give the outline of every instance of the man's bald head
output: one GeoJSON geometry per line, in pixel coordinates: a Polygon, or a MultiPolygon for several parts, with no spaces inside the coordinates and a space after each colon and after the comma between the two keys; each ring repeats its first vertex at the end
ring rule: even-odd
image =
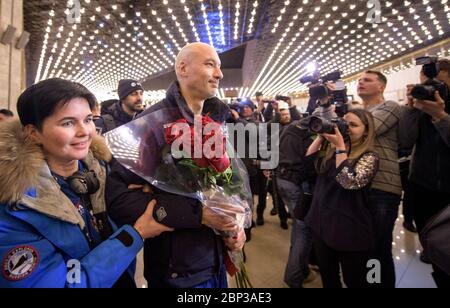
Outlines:
{"type": "Polygon", "coordinates": [[[184,47],[183,47],[177,56],[175,66],[177,77],[179,77],[179,70],[180,66],[182,63],[187,64],[189,64],[199,55],[212,52],[217,54],[215,50],[211,45],[205,43],[199,42],[188,44],[184,47]]]}
{"type": "Polygon", "coordinates": [[[175,66],[177,79],[184,93],[184,94],[196,97],[203,100],[216,95],[219,86],[219,82],[223,77],[220,67],[221,67],[221,62],[217,53],[213,47],[204,43],[198,42],[196,43],[188,44],[181,50],[177,57],[175,66]]]}

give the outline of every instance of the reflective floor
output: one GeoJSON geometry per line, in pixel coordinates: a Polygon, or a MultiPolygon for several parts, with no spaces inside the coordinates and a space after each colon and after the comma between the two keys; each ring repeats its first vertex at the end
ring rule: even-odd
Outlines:
{"type": "MultiPolygon", "coordinates": [[[[265,214],[265,225],[254,228],[252,232],[252,240],[247,244],[245,249],[247,257],[247,261],[246,266],[252,283],[255,288],[287,288],[287,286],[283,281],[285,265],[288,258],[291,227],[289,224],[289,230],[283,230],[280,226],[278,216],[270,216],[271,202],[268,202],[268,208],[265,214]]],[[[397,277],[397,288],[435,288],[436,286],[431,277],[431,266],[420,262],[420,251],[421,249],[417,235],[406,230],[402,227],[403,217],[401,214],[397,220],[394,234],[393,251],[395,260],[397,277]]],[[[305,284],[305,288],[322,288],[320,274],[315,273],[310,277],[311,281],[305,284]]],[[[138,265],[136,278],[139,287],[146,287],[146,283],[142,276],[142,256],[138,260],[138,265]]],[[[234,279],[230,279],[230,288],[235,286],[234,279]]]]}

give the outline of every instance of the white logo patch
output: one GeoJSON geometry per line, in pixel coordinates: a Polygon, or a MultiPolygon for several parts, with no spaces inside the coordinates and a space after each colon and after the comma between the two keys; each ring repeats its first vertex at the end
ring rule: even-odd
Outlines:
{"type": "Polygon", "coordinates": [[[156,214],[157,214],[158,221],[161,222],[167,217],[167,214],[164,208],[162,206],[161,208],[157,210],[156,214]]]}
{"type": "Polygon", "coordinates": [[[31,275],[35,270],[39,262],[39,256],[35,248],[28,246],[21,246],[13,249],[7,254],[3,260],[2,265],[2,271],[3,275],[7,280],[14,281],[19,281],[24,279],[31,275]]]}

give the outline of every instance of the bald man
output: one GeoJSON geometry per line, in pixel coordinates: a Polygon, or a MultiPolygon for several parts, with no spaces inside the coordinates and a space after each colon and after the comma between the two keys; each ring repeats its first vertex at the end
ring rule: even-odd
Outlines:
{"type": "MultiPolygon", "coordinates": [[[[151,185],[115,162],[106,185],[106,198],[110,216],[118,225],[133,224],[144,211],[151,200],[156,199],[155,215],[160,223],[176,230],[146,241],[144,253],[144,275],[150,287],[159,288],[223,288],[227,287],[227,278],[223,257],[226,249],[235,250],[242,248],[246,240],[244,231],[240,229],[236,238],[224,238],[215,234],[214,230],[227,231],[236,227],[232,221],[204,207],[199,201],[185,197],[166,193],[153,187],[154,193],[149,194],[139,190],[129,190],[130,185],[151,185]]],[[[169,88],[165,99],[144,112],[141,117],[157,112],[171,121],[160,125],[159,129],[163,130],[164,125],[183,118],[192,124],[196,115],[208,115],[218,122],[224,122],[229,112],[229,108],[215,96],[219,87],[219,83],[223,76],[220,68],[221,62],[217,53],[211,46],[201,43],[194,43],[183,48],[177,57],[175,67],[177,79],[169,88]]],[[[158,133],[150,132],[149,141],[152,145],[145,154],[145,158],[160,155],[158,151],[158,133]]]]}

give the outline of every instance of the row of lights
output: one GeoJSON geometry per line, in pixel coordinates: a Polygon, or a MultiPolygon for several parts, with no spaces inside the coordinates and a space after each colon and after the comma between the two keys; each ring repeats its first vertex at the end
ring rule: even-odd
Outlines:
{"type": "Polygon", "coordinates": [[[255,20],[256,16],[255,18],[257,12],[258,2],[259,1],[255,0],[255,2],[253,4],[253,10],[252,10],[248,28],[247,33],[248,34],[250,35],[253,31],[254,24],[255,20]]]}
{"type": "MultiPolygon", "coordinates": [[[[351,74],[368,66],[373,65],[416,46],[410,40],[408,45],[402,44],[392,37],[388,37],[391,44],[382,45],[382,37],[387,38],[389,35],[380,26],[377,33],[384,35],[377,35],[368,29],[365,29],[363,34],[355,34],[361,32],[364,25],[360,24],[351,27],[349,32],[351,24],[356,24],[356,19],[349,19],[350,24],[345,24],[336,33],[338,37],[346,37],[343,33],[348,32],[347,38],[353,37],[357,35],[358,41],[353,41],[354,44],[360,44],[357,49],[352,46],[348,46],[344,51],[345,42],[336,43],[327,48],[330,54],[321,61],[323,63],[332,63],[334,58],[338,58],[334,65],[322,71],[324,73],[330,72],[336,69],[346,67],[350,60],[352,54],[354,58],[365,51],[360,40],[367,41],[364,43],[373,46],[371,54],[367,53],[365,57],[358,64],[354,62],[345,72],[345,76],[351,74]],[[348,48],[353,48],[352,53],[348,48]],[[331,50],[336,50],[332,55],[331,50]],[[344,57],[340,56],[344,53],[344,57]]],[[[299,49],[294,50],[289,57],[285,56],[295,41],[297,36],[307,30],[307,27],[301,27],[289,44],[285,44],[283,35],[256,81],[252,86],[249,91],[243,94],[246,96],[257,90],[261,90],[265,93],[274,94],[277,92],[285,92],[298,91],[305,88],[305,86],[300,85],[298,79],[301,74],[305,73],[304,66],[311,58],[317,50],[308,49],[304,50],[303,54],[298,55],[299,49]],[[276,61],[274,61],[274,56],[283,42],[285,48],[276,61]],[[304,59],[298,66],[292,66],[285,68],[293,57],[297,59],[294,63],[304,59]],[[273,73],[274,67],[278,67],[278,73],[273,73]],[[286,59],[283,64],[279,65],[280,59],[286,59]],[[308,53],[309,59],[305,58],[308,53]],[[265,76],[261,81],[261,76],[265,76]],[[285,71],[280,72],[281,68],[285,71]]],[[[319,41],[321,47],[329,45],[330,41],[321,42],[328,32],[320,35],[319,26],[309,31],[310,34],[302,40],[303,43],[310,40],[308,36],[315,39],[311,46],[315,46],[319,41]]],[[[430,13],[430,17],[436,27],[436,32],[443,33],[442,28],[436,20],[436,16],[432,13],[432,9],[425,0],[423,5],[427,5],[426,10],[430,13]]],[[[421,28],[424,38],[419,37],[415,37],[416,44],[421,44],[426,40],[430,40],[434,38],[424,26],[421,28]]],[[[395,17],[401,25],[405,26],[406,22],[403,16],[399,17],[395,17]]],[[[444,12],[448,12],[447,0],[441,0],[441,4],[444,5],[444,12]]],[[[405,36],[396,29],[392,29],[398,31],[394,34],[406,41],[405,36]]],[[[356,14],[352,13],[353,16],[363,17],[366,13],[362,11],[356,14]]],[[[343,8],[356,9],[356,4],[351,4],[343,8]]],[[[286,29],[285,33],[291,30],[292,24],[291,22],[286,29]]],[[[309,15],[310,20],[317,17],[314,13],[309,15]]],[[[332,10],[336,11],[340,8],[333,5],[332,10]]],[[[337,24],[343,22],[338,19],[333,22],[337,24]]],[[[316,7],[314,11],[319,12],[321,7],[316,7]]],[[[328,31],[331,31],[333,25],[329,25],[328,31]]],[[[423,26],[423,22],[419,20],[419,26],[423,26]]],[[[375,24],[373,26],[375,30],[378,26],[375,24]]],[[[341,14],[348,14],[346,11],[341,14]]],[[[326,0],[321,0],[324,4],[326,0]]]]}
{"type": "MultiPolygon", "coordinates": [[[[398,9],[391,8],[391,12],[395,19],[385,20],[385,27],[374,24],[371,30],[364,28],[365,11],[356,12],[357,4],[349,4],[350,0],[340,0],[342,5],[332,5],[331,10],[336,13],[341,7],[341,18],[328,23],[331,13],[324,14],[325,18],[313,27],[314,22],[321,12],[321,7],[314,7],[311,12],[305,12],[301,6],[280,36],[277,44],[255,82],[251,87],[240,89],[242,96],[247,96],[259,90],[269,94],[303,90],[304,86],[298,84],[298,77],[305,72],[304,65],[315,59],[325,73],[344,67],[344,74],[349,75],[368,66],[377,64],[426,41],[432,40],[444,33],[429,0],[423,0],[422,4],[433,22],[433,28],[426,27],[417,14],[420,9],[411,7],[411,1],[404,1],[405,11],[400,11],[414,16],[414,22],[408,22],[398,9]],[[397,29],[405,26],[411,37],[406,36],[397,29]],[[299,19],[306,16],[302,24],[298,25],[299,19]],[[295,33],[289,42],[288,36],[295,33]],[[394,33],[388,34],[389,28],[394,33]],[[366,48],[372,51],[365,52],[366,48]],[[388,39],[388,44],[383,43],[388,39]]],[[[70,71],[75,71],[77,80],[87,82],[100,92],[117,86],[117,81],[121,78],[131,77],[142,79],[173,66],[176,52],[182,48],[169,29],[176,28],[156,16],[165,16],[153,10],[151,14],[155,16],[162,33],[151,27],[139,11],[133,20],[125,20],[125,25],[114,36],[114,40],[108,44],[99,37],[100,32],[107,27],[111,16],[108,10],[97,6],[96,13],[108,13],[91,35],[83,31],[75,41],[74,34],[78,27],[74,24],[65,42],[62,37],[64,26],[53,29],[55,11],[50,12],[49,18],[38,68],[37,81],[44,79],[48,76],[72,76],[70,71]],[[99,56],[98,61],[94,64],[78,60],[90,55],[99,56]],[[50,46],[49,40],[51,35],[57,38],[62,45],[58,46],[58,42],[50,46]],[[168,37],[174,48],[169,48],[163,37],[168,37]],[[138,20],[142,26],[136,25],[138,20]],[[149,38],[150,33],[154,39],[149,38]]],[[[178,35],[186,44],[189,40],[173,12],[167,0],[161,0],[178,31],[178,35]]],[[[291,2],[284,1],[271,33],[277,33],[291,2]]],[[[199,38],[195,23],[184,0],[180,0],[197,41],[199,38]]],[[[241,5],[238,0],[235,5],[234,39],[239,33],[239,22],[241,14],[241,5]]],[[[210,43],[213,43],[206,6],[199,0],[210,43]]],[[[249,33],[253,27],[258,1],[254,1],[248,28],[249,33]]],[[[446,0],[440,0],[448,19],[450,24],[450,15],[446,0]]],[[[221,27],[223,22],[222,2],[219,2],[219,12],[221,27]]],[[[223,44],[225,38],[224,27],[220,28],[220,37],[223,44]]],[[[310,0],[302,0],[305,7],[310,4],[310,0]]],[[[95,13],[87,20],[97,20],[95,13]]],[[[111,5],[113,12],[117,10],[117,5],[111,5]]],[[[392,7],[392,3],[386,2],[386,7],[392,7]]],[[[125,19],[126,15],[121,12],[120,17],[125,19]]],[[[328,0],[320,0],[325,5],[328,0]]],[[[88,5],[90,0],[83,0],[88,5]]],[[[83,7],[82,14],[87,13],[83,7]]]]}
{"type": "MultiPolygon", "coordinates": [[[[161,29],[161,33],[148,24],[148,20],[144,18],[140,12],[136,12],[132,19],[126,20],[126,13],[117,13],[118,5],[114,4],[108,9],[98,6],[93,9],[91,16],[82,16],[83,22],[96,23],[97,27],[94,31],[83,31],[76,39],[73,34],[77,29],[77,24],[73,25],[71,31],[67,37],[62,37],[65,29],[62,25],[57,33],[51,26],[58,20],[55,11],[51,12],[42,49],[35,82],[50,77],[76,78],[74,81],[85,82],[96,91],[105,91],[117,86],[116,82],[121,78],[144,78],[164,70],[172,66],[177,52],[183,47],[177,42],[178,36],[182,38],[184,44],[190,42],[184,30],[178,20],[179,16],[175,16],[168,0],[161,0],[165,7],[173,23],[169,26],[170,21],[163,21],[159,16],[166,16],[154,10],[150,11],[161,29]],[[102,37],[102,33],[113,27],[110,23],[111,19],[114,15],[123,20],[123,26],[119,26],[117,31],[107,43],[102,37]],[[179,35],[175,37],[170,31],[175,23],[179,35]],[[93,64],[82,59],[95,57],[99,59],[93,64]],[[125,68],[133,65],[133,58],[137,64],[132,70],[125,68]],[[145,54],[137,58],[132,55],[140,55],[139,49],[145,54]],[[48,45],[51,39],[56,41],[53,46],[48,45]],[[168,37],[169,45],[164,41],[163,37],[168,37]]],[[[200,41],[194,20],[184,0],[180,0],[193,31],[196,41],[200,41]]],[[[209,41],[213,45],[213,40],[206,7],[203,0],[199,0],[202,10],[209,41]]],[[[219,11],[221,30],[220,34],[222,45],[225,45],[225,31],[223,19],[223,5],[219,2],[219,11]]],[[[257,1],[253,3],[252,22],[256,13],[257,1]]],[[[86,15],[87,11],[84,6],[81,10],[82,15],[86,15]]],[[[69,0],[66,6],[71,7],[74,0],[69,0]]],[[[90,0],[83,0],[86,5],[92,4],[90,0]]],[[[66,8],[65,15],[71,14],[70,10],[66,8]]]]}

